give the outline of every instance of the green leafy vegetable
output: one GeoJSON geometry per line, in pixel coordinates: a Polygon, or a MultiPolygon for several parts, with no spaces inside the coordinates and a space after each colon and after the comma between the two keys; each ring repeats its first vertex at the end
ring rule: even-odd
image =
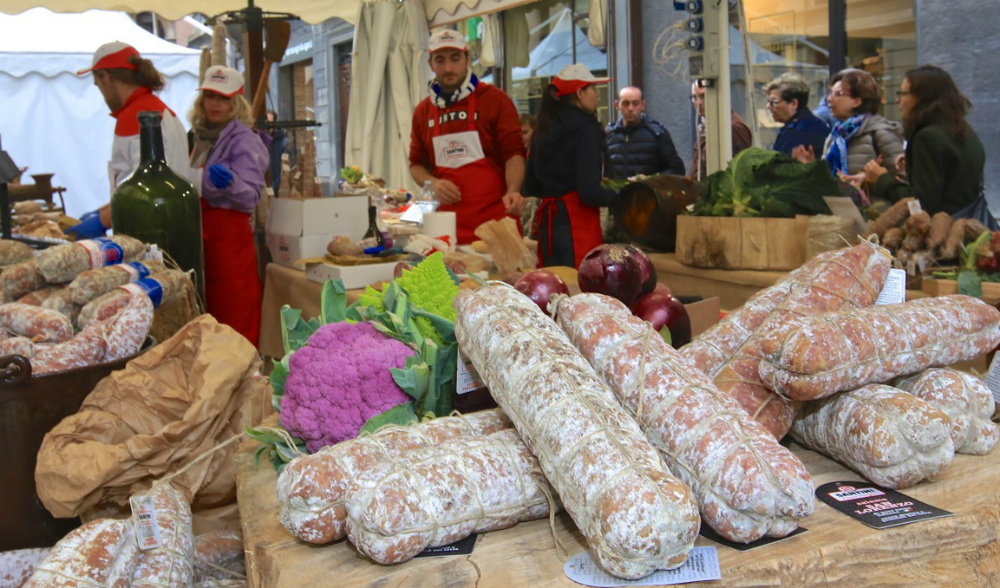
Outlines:
{"type": "Polygon", "coordinates": [[[782,153],[758,148],[748,148],[736,155],[729,163],[726,169],[711,174],[706,180],[706,188],[694,206],[693,214],[704,216],[793,217],[797,214],[831,214],[822,196],[839,195],[839,186],[824,160],[818,160],[808,164],[804,164],[782,153]]]}

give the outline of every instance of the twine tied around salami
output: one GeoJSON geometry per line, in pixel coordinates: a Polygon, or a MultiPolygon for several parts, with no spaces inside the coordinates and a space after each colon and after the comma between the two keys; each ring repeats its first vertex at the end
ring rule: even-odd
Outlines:
{"type": "Polygon", "coordinates": [[[146,244],[126,235],[116,235],[109,238],[90,239],[56,246],[41,251],[37,256],[38,268],[45,280],[50,283],[70,282],[82,272],[93,269],[125,262],[139,260],[146,252],[146,244]]]}

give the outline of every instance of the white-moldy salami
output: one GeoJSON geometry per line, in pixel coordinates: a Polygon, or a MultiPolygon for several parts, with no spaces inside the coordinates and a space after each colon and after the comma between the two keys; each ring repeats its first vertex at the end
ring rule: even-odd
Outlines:
{"type": "Polygon", "coordinates": [[[359,484],[370,480],[370,474],[378,464],[396,459],[407,452],[420,448],[436,446],[449,439],[477,435],[487,435],[513,427],[511,423],[498,408],[469,414],[439,418],[409,426],[386,426],[371,434],[323,448],[315,454],[298,457],[285,466],[278,478],[277,495],[281,506],[280,521],[293,536],[310,543],[325,544],[345,537],[347,533],[346,518],[346,501],[357,489],[359,484]]]}
{"type": "Polygon", "coordinates": [[[131,262],[103,267],[82,272],[69,284],[70,296],[73,302],[82,305],[121,286],[135,281],[166,269],[163,263],[159,261],[151,260],[142,262],[131,262]]]}
{"type": "Polygon", "coordinates": [[[35,354],[31,361],[33,374],[37,375],[68,370],[93,365],[100,363],[106,354],[107,343],[102,333],[95,329],[82,331],[68,341],[56,344],[35,346],[35,354]]]}
{"type": "Polygon", "coordinates": [[[29,358],[33,357],[35,352],[35,346],[32,340],[25,337],[17,336],[0,340],[0,356],[15,355],[20,355],[29,358]]]}
{"type": "Polygon", "coordinates": [[[123,307],[112,316],[101,320],[103,327],[103,335],[107,344],[107,349],[102,361],[109,362],[131,356],[138,352],[150,330],[154,316],[153,304],[147,296],[132,296],[123,307]]]}
{"type": "Polygon", "coordinates": [[[24,295],[17,299],[16,302],[24,304],[28,304],[34,306],[42,306],[43,302],[55,293],[62,289],[62,286],[58,285],[44,287],[24,295]]]}
{"type": "Polygon", "coordinates": [[[975,358],[997,347],[1000,342],[1000,311],[975,297],[952,295],[810,317],[800,317],[789,321],[783,329],[772,332],[762,340],[759,373],[763,381],[780,395],[796,400],[818,399],[842,391],[854,389],[870,382],[886,382],[899,375],[913,374],[929,367],[943,366],[975,358]]]}
{"type": "Polygon", "coordinates": [[[42,302],[41,307],[56,311],[70,319],[73,323],[80,314],[81,306],[71,300],[68,288],[64,287],[54,292],[42,302]]]}
{"type": "Polygon", "coordinates": [[[512,429],[491,435],[456,438],[440,445],[411,451],[396,460],[377,465],[373,477],[378,481],[355,492],[347,502],[349,537],[359,552],[380,564],[397,564],[409,560],[427,548],[450,544],[474,533],[508,528],[520,522],[545,517],[549,512],[547,481],[535,474],[539,463],[512,429]]]}
{"type": "Polygon", "coordinates": [[[798,528],[798,521],[812,513],[814,504],[813,483],[802,462],[750,416],[731,398],[721,393],[708,378],[660,337],[647,322],[634,316],[619,300],[598,294],[583,294],[558,301],[556,320],[640,424],[649,440],[660,452],[669,468],[695,491],[704,521],[723,537],[734,542],[750,542],[765,536],[783,537],[798,528]]]}
{"type": "Polygon", "coordinates": [[[137,239],[124,235],[115,235],[109,238],[90,239],[54,246],[40,252],[36,258],[39,270],[46,280],[51,283],[70,282],[82,272],[99,267],[138,260],[145,254],[147,246],[137,239]]]}
{"type": "Polygon", "coordinates": [[[795,440],[806,447],[825,454],[878,485],[896,489],[910,487],[924,480],[932,480],[943,472],[954,458],[954,446],[950,436],[951,422],[948,416],[930,404],[910,394],[885,385],[870,384],[860,388],[817,401],[805,403],[790,432],[795,440]]]}
{"type": "Polygon", "coordinates": [[[88,587],[129,588],[138,557],[138,546],[131,522],[108,519],[99,519],[85,524],[69,533],[54,546],[22,588],[73,588],[88,587]]]}
{"type": "Polygon", "coordinates": [[[57,343],[68,341],[73,335],[73,326],[69,318],[53,310],[20,303],[9,303],[0,306],[0,327],[16,335],[23,336],[37,341],[57,343]]]}
{"type": "Polygon", "coordinates": [[[991,421],[994,410],[994,401],[991,391],[981,380],[970,374],[949,368],[932,368],[915,375],[898,379],[894,382],[893,386],[910,393],[930,403],[949,416],[952,422],[952,438],[956,453],[984,455],[993,449],[1000,437],[997,425],[991,421]]]}
{"type": "Polygon", "coordinates": [[[0,287],[3,291],[7,300],[16,300],[21,297],[42,288],[48,285],[38,268],[37,259],[33,258],[4,268],[0,276],[0,287]]]}
{"type": "Polygon", "coordinates": [[[6,239],[0,239],[0,266],[8,266],[28,260],[33,256],[34,252],[32,248],[25,243],[16,240],[6,239]]]}
{"type": "Polygon", "coordinates": [[[789,323],[795,317],[814,316],[836,311],[842,308],[858,308],[873,305],[881,291],[891,266],[891,257],[885,249],[866,242],[826,259],[815,267],[813,279],[794,284],[780,304],[741,346],[733,356],[713,377],[713,381],[720,390],[736,399],[739,404],[778,439],[786,435],[798,406],[774,393],[759,379],[758,368],[761,358],[760,343],[765,336],[783,337],[790,328],[789,323]]]}
{"type": "Polygon", "coordinates": [[[164,483],[138,496],[139,500],[145,500],[151,497],[159,530],[160,546],[140,552],[138,560],[132,580],[131,588],[177,588],[191,586],[193,582],[194,540],[191,509],[183,494],[168,483],[164,483]]]}
{"type": "Polygon", "coordinates": [[[697,504],[689,487],[671,474],[657,452],[608,387],[559,328],[527,297],[504,283],[459,292],[454,301],[457,312],[455,331],[459,344],[539,462],[542,470],[592,549],[599,564],[612,575],[630,579],[642,577],[658,569],[673,569],[684,563],[697,535],[700,522],[697,504]]]}
{"type": "Polygon", "coordinates": [[[180,270],[165,270],[151,275],[136,282],[121,286],[92,300],[83,306],[77,319],[78,327],[83,328],[91,321],[95,314],[106,316],[115,312],[124,305],[124,300],[134,295],[155,296],[154,307],[165,302],[184,290],[185,286],[190,286],[191,282],[186,273],[180,270]],[[144,290],[150,289],[149,294],[144,290]],[[114,308],[108,311],[109,306],[114,308]]]}
{"type": "Polygon", "coordinates": [[[245,554],[242,534],[237,530],[228,529],[203,533],[195,537],[195,583],[207,581],[212,579],[223,580],[241,579],[246,577],[245,554]]]}

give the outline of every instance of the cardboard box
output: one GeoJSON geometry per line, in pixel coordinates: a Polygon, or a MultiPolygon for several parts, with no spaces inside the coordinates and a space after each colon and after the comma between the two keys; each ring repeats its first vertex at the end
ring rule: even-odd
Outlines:
{"type": "Polygon", "coordinates": [[[364,288],[369,285],[376,285],[382,282],[390,281],[394,278],[393,271],[398,262],[394,262],[349,266],[340,266],[325,262],[318,263],[307,263],[305,269],[307,279],[324,284],[328,280],[342,280],[346,289],[364,288]]]}
{"type": "Polygon", "coordinates": [[[719,297],[712,297],[685,305],[691,324],[692,337],[696,337],[720,321],[721,313],[721,305],[719,297]]]}
{"type": "Polygon", "coordinates": [[[297,260],[325,255],[327,246],[334,236],[341,235],[356,241],[362,238],[368,227],[368,196],[344,196],[344,197],[299,199],[279,198],[273,201],[266,227],[266,241],[273,260],[283,265],[302,268],[302,265],[294,265],[297,260]]]}
{"type": "Polygon", "coordinates": [[[677,217],[676,259],[684,265],[705,268],[764,270],[789,270],[798,268],[805,262],[808,216],[800,215],[793,219],[779,218],[708,217],[686,215],[677,217]]]}

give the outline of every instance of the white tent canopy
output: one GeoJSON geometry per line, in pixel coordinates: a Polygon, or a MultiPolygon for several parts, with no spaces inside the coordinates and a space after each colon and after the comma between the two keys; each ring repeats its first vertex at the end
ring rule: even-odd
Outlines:
{"type": "Polygon", "coordinates": [[[45,9],[36,8],[15,16],[0,14],[0,104],[0,137],[3,147],[18,166],[29,166],[28,173],[54,173],[53,184],[68,188],[64,195],[68,214],[77,216],[108,201],[110,190],[107,170],[115,121],[90,75],[77,76],[75,72],[91,65],[93,53],[102,43],[117,40],[131,44],[165,76],[167,84],[160,97],[184,121],[196,95],[199,52],[162,40],[139,27],[124,13],[91,10],[80,14],[55,14],[45,9]]]}

